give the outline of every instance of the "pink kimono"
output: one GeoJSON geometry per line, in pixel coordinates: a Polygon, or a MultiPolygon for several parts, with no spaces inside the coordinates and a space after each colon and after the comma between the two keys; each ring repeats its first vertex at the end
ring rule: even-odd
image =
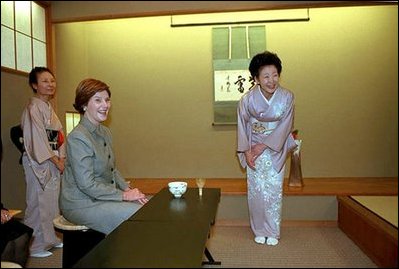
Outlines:
{"type": "Polygon", "coordinates": [[[25,212],[24,223],[34,229],[33,237],[33,241],[30,248],[30,253],[35,253],[48,250],[62,241],[56,236],[52,221],[59,213],[58,201],[60,188],[60,173],[54,163],[48,159],[56,155],[65,158],[65,146],[59,143],[61,138],[62,126],[50,103],[44,101],[36,97],[32,97],[23,112],[21,120],[21,125],[23,132],[25,152],[22,159],[25,173],[26,187],[26,201],[27,207],[25,212]]]}
{"type": "Polygon", "coordinates": [[[280,238],[280,229],[284,174],[284,170],[287,154],[296,147],[294,140],[291,134],[293,124],[294,110],[294,96],[292,92],[279,86],[269,101],[263,95],[259,87],[255,87],[242,97],[239,103],[237,113],[238,117],[237,134],[238,141],[237,148],[239,160],[243,168],[247,168],[248,202],[251,227],[256,237],[272,237],[278,239],[280,238]],[[255,163],[256,171],[248,167],[246,161],[245,156],[243,152],[251,148],[251,146],[260,143],[265,144],[268,148],[257,158],[255,163]]]}

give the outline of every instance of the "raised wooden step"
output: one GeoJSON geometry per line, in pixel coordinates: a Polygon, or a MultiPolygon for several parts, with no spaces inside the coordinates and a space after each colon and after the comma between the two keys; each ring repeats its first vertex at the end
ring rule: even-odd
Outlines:
{"type": "MultiPolygon", "coordinates": [[[[294,187],[288,187],[287,178],[284,183],[284,195],[313,195],[320,196],[325,195],[330,196],[343,195],[341,196],[354,195],[398,195],[398,177],[339,177],[335,178],[304,178],[304,185],[302,188],[294,187]]],[[[206,178],[205,187],[214,188],[221,188],[222,195],[246,195],[247,191],[247,184],[245,178],[206,178]]],[[[137,187],[146,194],[155,194],[163,188],[167,187],[167,183],[171,181],[182,180],[188,182],[188,187],[196,187],[195,178],[190,178],[137,178],[130,179],[131,185],[137,187]]]]}

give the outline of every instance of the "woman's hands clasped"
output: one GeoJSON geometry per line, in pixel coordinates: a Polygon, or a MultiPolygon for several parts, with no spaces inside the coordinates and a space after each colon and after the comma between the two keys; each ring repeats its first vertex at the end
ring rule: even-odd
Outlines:
{"type": "Polygon", "coordinates": [[[137,201],[141,204],[143,205],[148,202],[148,199],[146,197],[139,189],[135,188],[133,188],[133,189],[129,187],[125,189],[122,196],[124,201],[137,201]]]}
{"type": "Polygon", "coordinates": [[[245,151],[245,155],[247,164],[252,170],[256,170],[255,166],[255,162],[258,157],[262,154],[267,147],[265,144],[255,144],[249,150],[245,151]]]}
{"type": "Polygon", "coordinates": [[[61,158],[57,156],[54,156],[49,159],[55,164],[55,165],[60,172],[60,174],[63,174],[65,167],[65,158],[61,158]]]}

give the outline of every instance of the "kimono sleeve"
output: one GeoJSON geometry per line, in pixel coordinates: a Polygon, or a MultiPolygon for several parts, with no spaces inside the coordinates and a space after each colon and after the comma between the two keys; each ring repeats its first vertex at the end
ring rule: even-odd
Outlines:
{"type": "Polygon", "coordinates": [[[241,165],[244,169],[247,165],[246,160],[244,152],[250,149],[250,134],[249,121],[250,117],[248,109],[248,100],[245,95],[239,102],[237,109],[237,154],[241,165]]]}
{"type": "Polygon", "coordinates": [[[264,138],[263,143],[272,150],[276,152],[280,152],[285,144],[290,135],[293,123],[294,111],[294,97],[292,93],[288,93],[286,99],[281,101],[286,101],[286,105],[287,107],[282,117],[277,126],[270,135],[264,138]]]}
{"type": "Polygon", "coordinates": [[[41,113],[37,105],[29,104],[27,109],[23,115],[21,123],[23,127],[24,141],[25,148],[26,150],[33,160],[40,164],[49,159],[55,155],[50,147],[47,136],[45,125],[41,113]]]}

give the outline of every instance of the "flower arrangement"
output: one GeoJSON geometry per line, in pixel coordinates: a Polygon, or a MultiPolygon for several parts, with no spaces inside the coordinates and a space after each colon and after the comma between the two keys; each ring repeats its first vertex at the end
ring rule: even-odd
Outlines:
{"type": "Polygon", "coordinates": [[[302,140],[300,140],[298,136],[299,131],[300,130],[296,129],[291,132],[297,146],[293,151],[291,157],[291,163],[290,170],[289,181],[288,185],[291,187],[303,187],[302,171],[301,167],[301,163],[300,152],[301,148],[302,140]]]}

